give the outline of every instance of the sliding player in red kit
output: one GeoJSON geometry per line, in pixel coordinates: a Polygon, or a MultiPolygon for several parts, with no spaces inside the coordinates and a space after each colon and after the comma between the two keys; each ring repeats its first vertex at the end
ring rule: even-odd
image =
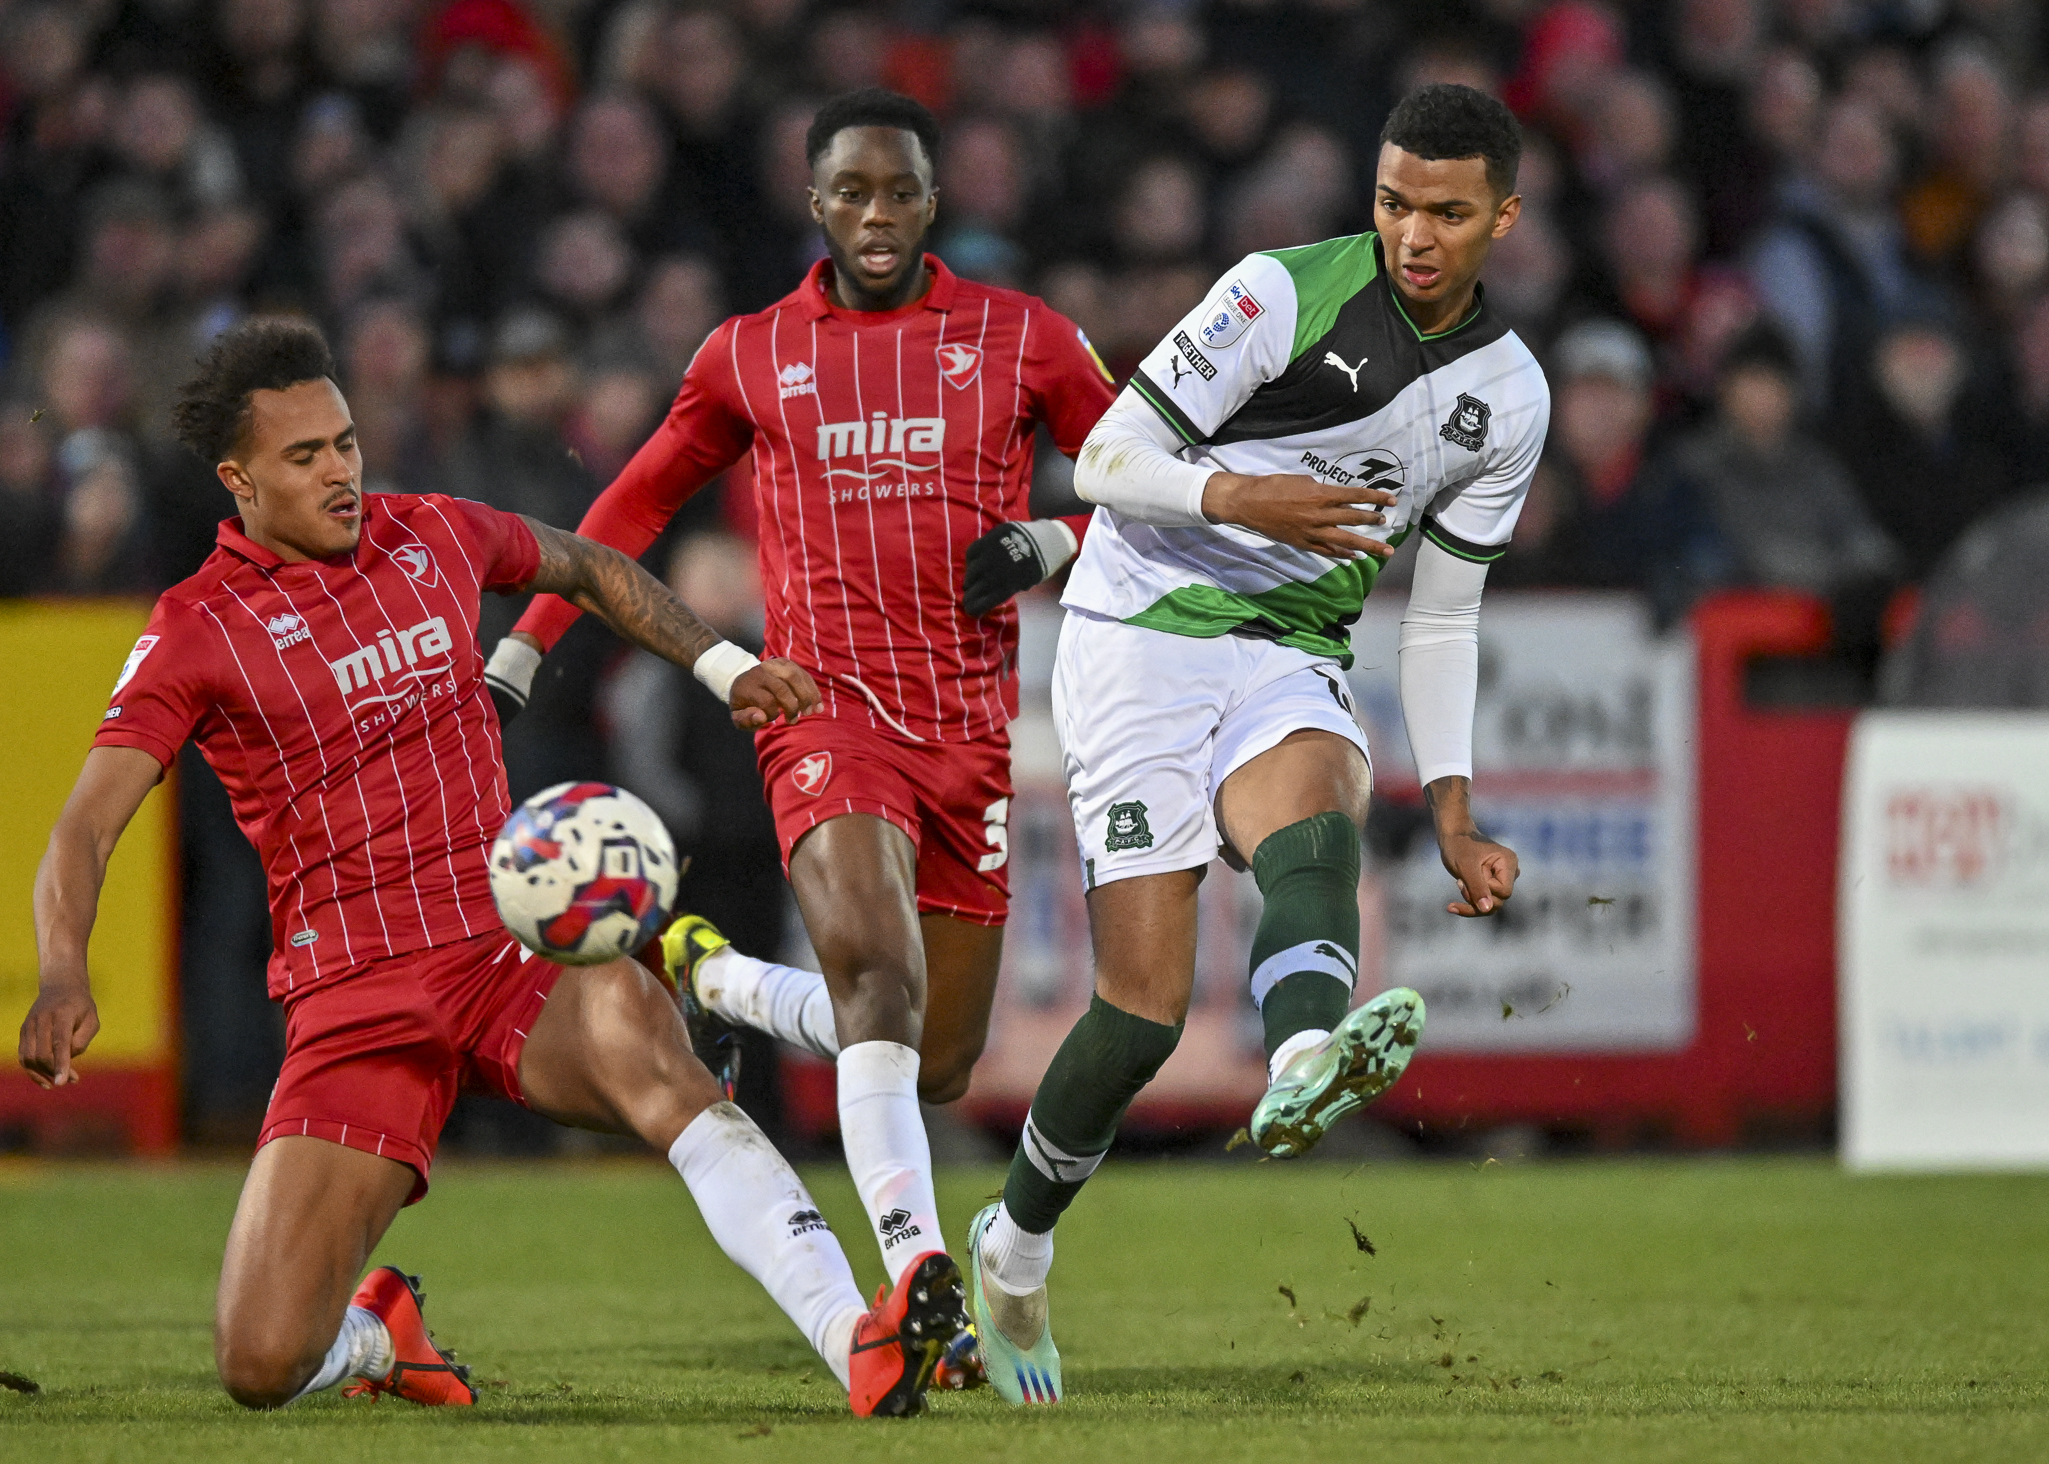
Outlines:
{"type": "MultiPolygon", "coordinates": [[[[933,117],[910,99],[874,90],[837,98],[819,111],[807,139],[813,205],[829,254],[784,301],[720,325],[697,353],[668,419],[591,509],[578,532],[640,555],[691,493],[748,455],[758,498],[767,649],[807,667],[821,687],[823,714],[758,734],[758,758],[798,901],[823,975],[743,957],[701,919],[686,916],[663,940],[703,1053],[726,1024],[755,1026],[836,1062],[842,1142],[892,1278],[941,1239],[919,1099],[945,1103],[961,1096],[984,1043],[1007,909],[1008,723],[1017,708],[1015,595],[1072,557],[1083,521],[1028,521],[1034,430],[1042,422],[1071,457],[1114,397],[1108,376],[1078,328],[1035,298],[962,280],[918,247],[935,216],[933,117]]],[[[522,701],[540,657],[577,615],[573,605],[540,597],[491,660],[502,712],[522,701]]]]}
{"type": "Polygon", "coordinates": [[[266,868],[275,937],[269,987],[286,1008],[286,1056],[227,1241],[214,1319],[217,1370],[237,1402],[267,1409],[353,1378],[350,1389],[442,1406],[475,1402],[466,1372],[426,1332],[417,1280],[387,1265],[357,1277],[399,1209],[425,1195],[438,1136],[460,1086],[496,1093],[569,1125],[638,1136],[670,1157],[724,1251],[768,1289],[844,1384],[857,1414],[916,1413],[928,1386],[966,1380],[974,1341],[958,1324],[960,1276],[942,1251],[927,1245],[910,1283],[865,1309],[844,1256],[797,1177],[697,1060],[667,988],[630,959],[566,969],[524,952],[500,924],[485,859],[510,804],[475,636],[482,592],[530,589],[568,595],[632,642],[718,682],[740,727],[814,710],[818,691],[800,667],[771,659],[732,675],[717,669],[721,641],[655,580],[617,551],[535,521],[444,495],[364,494],[354,428],[320,333],[304,323],[257,319],[223,333],[178,406],[179,436],[212,464],[239,504],[200,571],[164,594],[126,664],[36,878],[39,994],[21,1028],[20,1061],[44,1088],[66,1086],[98,1028],[85,957],[108,859],[127,824],[189,736],[217,772],[266,868]]]}

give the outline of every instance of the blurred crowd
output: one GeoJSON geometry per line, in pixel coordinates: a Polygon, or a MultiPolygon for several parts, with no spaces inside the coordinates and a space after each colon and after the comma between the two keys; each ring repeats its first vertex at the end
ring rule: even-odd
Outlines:
{"type": "MultiPolygon", "coordinates": [[[[1548,364],[1556,394],[1551,445],[1502,582],[1641,588],[1668,618],[1719,585],[1791,585],[1835,599],[1853,640],[1976,519],[2049,473],[2049,30],[2036,0],[1210,0],[1210,4],[1030,0],[0,0],[0,594],[150,591],[191,572],[227,503],[209,472],[168,441],[167,402],[205,340],[245,311],[291,309],[319,319],[336,343],[374,487],[451,490],[569,525],[653,426],[701,338],[726,312],[759,308],[787,291],[820,250],[804,193],[803,130],[822,96],[875,83],[916,94],[946,121],[936,250],[961,274],[1031,289],[1077,320],[1121,373],[1242,253],[1368,227],[1376,132],[1394,97],[1427,80],[1459,80],[1504,96],[1527,123],[1523,216],[1489,263],[1488,294],[1548,364]]],[[[684,528],[752,530],[743,484],[687,513],[684,528]]]]}
{"type": "MultiPolygon", "coordinates": [[[[1637,589],[1668,623],[1715,588],[1776,585],[1825,596],[1836,609],[1841,658],[1868,687],[1881,638],[1901,642],[1888,673],[1894,698],[2049,704],[2048,507],[2027,492],[2049,479],[2049,28],[2041,0],[255,0],[0,0],[0,596],[154,592],[195,570],[231,504],[210,471],[169,440],[168,404],[206,341],[246,312],[292,310],[319,320],[335,344],[373,489],[447,490],[570,526],[658,421],[696,347],[721,317],[778,299],[822,252],[806,201],[802,135],[821,98],[871,84],[915,94],[944,120],[936,251],[960,274],[1036,291],[1083,326],[1121,377],[1242,253],[1369,228],[1377,132],[1394,99],[1421,82],[1458,80],[1503,96],[1526,122],[1522,220],[1491,257],[1487,294],[1544,360],[1555,392],[1550,444],[1498,584],[1637,589]]],[[[686,900],[766,955],[788,922],[745,745],[687,676],[625,652],[586,617],[506,739],[514,795],[602,769],[654,801],[698,862],[686,900]]],[[[189,1108],[254,1121],[276,1067],[277,1027],[257,979],[269,941],[260,876],[215,782],[188,752],[182,786],[189,1108]]],[[[648,560],[736,640],[759,641],[750,484],[730,479],[696,498],[648,560]]],[[[1070,506],[1056,454],[1042,450],[1037,510],[1070,506]]],[[[492,604],[484,643],[508,628],[518,606],[492,604]]]]}

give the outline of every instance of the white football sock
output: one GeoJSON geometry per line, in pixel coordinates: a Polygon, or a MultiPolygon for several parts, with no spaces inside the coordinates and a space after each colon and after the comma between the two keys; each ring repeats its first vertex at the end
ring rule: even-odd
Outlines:
{"type": "Polygon", "coordinates": [[[360,1377],[380,1382],[390,1374],[394,1360],[389,1332],[382,1320],[364,1307],[350,1305],[346,1310],[338,1335],[326,1354],[320,1367],[296,1395],[295,1399],[331,1387],[349,1377],[360,1377]]]}
{"type": "Polygon", "coordinates": [[[873,1222],[891,1280],[895,1284],[915,1256],[944,1247],[937,1216],[929,1144],[917,1096],[919,1055],[915,1048],[888,1041],[867,1041],[847,1047],[837,1059],[838,1104],[843,1145],[852,1179],[873,1222]]]}
{"type": "Polygon", "coordinates": [[[1296,1056],[1330,1036],[1329,1029],[1306,1029],[1291,1036],[1276,1048],[1269,1061],[1269,1082],[1277,1080],[1280,1073],[1296,1056]]]}
{"type": "Polygon", "coordinates": [[[1020,1228],[1004,1205],[999,1204],[997,1214],[981,1236],[979,1251],[984,1270],[992,1281],[1005,1292],[1017,1296],[1028,1295],[1046,1284],[1053,1258],[1053,1233],[1033,1234],[1020,1228]]]}
{"type": "Polygon", "coordinates": [[[829,1061],[838,1058],[840,1049],[830,997],[822,974],[745,956],[728,945],[708,956],[699,965],[695,982],[697,992],[708,1008],[725,1020],[766,1032],[829,1061]]]}
{"type": "Polygon", "coordinates": [[[866,1310],[844,1254],[797,1175],[751,1119],[732,1103],[720,1102],[704,1110],[673,1143],[667,1156],[684,1180],[721,1250],[762,1286],[796,1324],[845,1387],[849,1380],[849,1352],[855,1323],[866,1310]]]}

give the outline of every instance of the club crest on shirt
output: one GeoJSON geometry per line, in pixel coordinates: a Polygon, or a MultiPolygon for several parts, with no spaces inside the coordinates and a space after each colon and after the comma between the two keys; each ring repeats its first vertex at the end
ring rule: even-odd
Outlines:
{"type": "Polygon", "coordinates": [[[978,376],[984,355],[980,348],[963,344],[941,344],[936,352],[942,377],[949,385],[957,389],[969,386],[978,376]]]}
{"type": "Polygon", "coordinates": [[[1460,393],[1449,419],[1440,429],[1440,437],[1472,452],[1479,452],[1483,447],[1491,413],[1489,405],[1466,393],[1460,393]]]}
{"type": "Polygon", "coordinates": [[[1208,310],[1198,331],[1205,346],[1214,351],[1230,347],[1251,323],[1265,311],[1240,280],[1233,280],[1208,310]]]}
{"type": "Polygon", "coordinates": [[[791,773],[791,780],[801,793],[811,796],[817,796],[830,779],[832,771],[832,754],[828,751],[812,754],[801,759],[791,773]]]}
{"type": "Polygon", "coordinates": [[[411,579],[427,587],[433,587],[438,581],[438,572],[433,558],[425,547],[416,543],[400,545],[391,551],[391,557],[411,579]]]}
{"type": "Polygon", "coordinates": [[[808,363],[796,362],[782,367],[777,376],[780,390],[780,398],[784,400],[806,395],[817,396],[817,387],[813,369],[808,363]]]}

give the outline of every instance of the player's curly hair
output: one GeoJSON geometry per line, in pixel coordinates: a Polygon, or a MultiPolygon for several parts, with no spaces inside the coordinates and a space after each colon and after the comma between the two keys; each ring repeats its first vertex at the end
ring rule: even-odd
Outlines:
{"type": "Polygon", "coordinates": [[[929,164],[936,161],[940,132],[938,119],[923,105],[913,98],[878,87],[870,87],[840,95],[827,101],[816,114],[806,134],[806,164],[814,167],[839,133],[849,127],[878,126],[908,130],[917,137],[929,164]]]}
{"type": "Polygon", "coordinates": [[[330,347],[317,327],[302,319],[274,316],[250,318],[220,333],[199,363],[199,372],[182,387],[172,414],[176,438],[210,465],[222,460],[239,442],[249,423],[252,393],[258,390],[282,390],[302,382],[334,377],[335,367],[330,347]]]}
{"type": "Polygon", "coordinates": [[[1422,86],[1402,99],[1389,115],[1379,140],[1426,160],[1484,158],[1489,185],[1502,200],[1514,194],[1522,147],[1520,126],[1505,104],[1473,88],[1459,84],[1443,83],[1422,86]]]}

